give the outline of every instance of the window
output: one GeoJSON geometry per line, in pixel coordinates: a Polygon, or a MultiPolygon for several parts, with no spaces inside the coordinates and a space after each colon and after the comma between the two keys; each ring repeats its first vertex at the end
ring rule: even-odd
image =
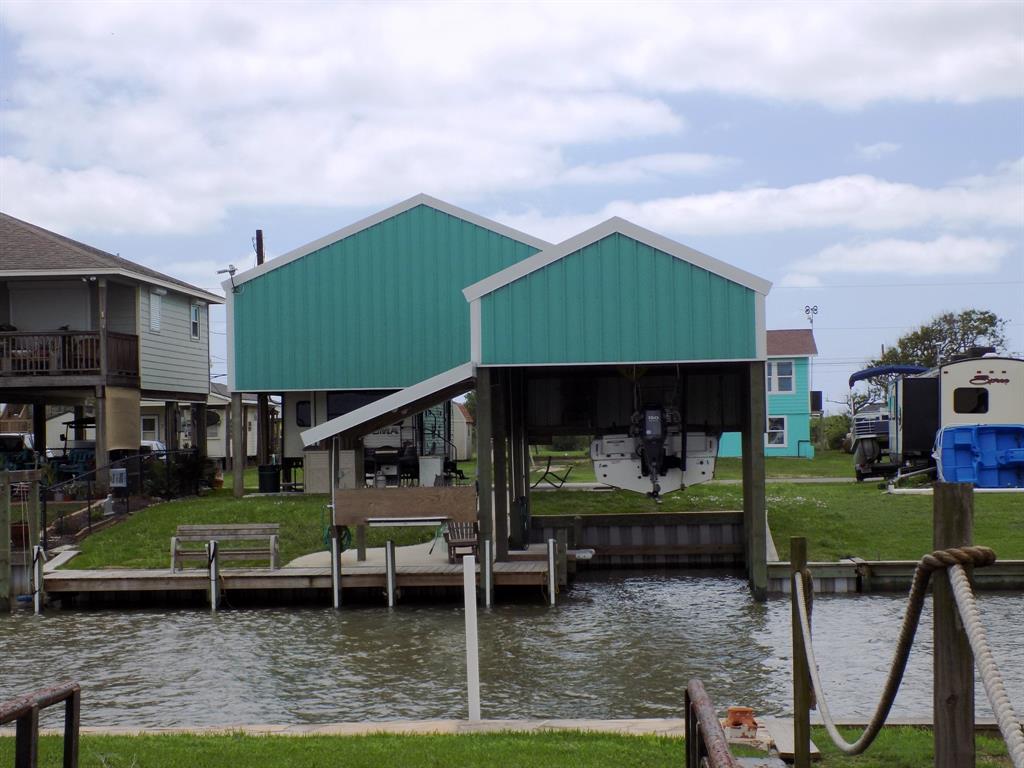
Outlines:
{"type": "Polygon", "coordinates": [[[768,419],[767,444],[770,447],[787,447],[787,420],[785,416],[770,416],[768,419]]]}
{"type": "Polygon", "coordinates": [[[983,414],[988,412],[989,408],[989,393],[987,389],[965,387],[954,389],[953,398],[954,412],[960,414],[983,414]]]}
{"type": "Polygon", "coordinates": [[[219,438],[219,432],[222,419],[221,415],[218,411],[212,410],[208,410],[206,419],[207,425],[207,438],[219,438]]]}
{"type": "Polygon", "coordinates": [[[200,306],[197,304],[190,304],[190,332],[192,340],[196,340],[200,339],[201,329],[201,323],[200,306]]]}
{"type": "Polygon", "coordinates": [[[296,403],[296,425],[300,427],[311,427],[311,415],[310,400],[301,400],[296,403]]]}
{"type": "Polygon", "coordinates": [[[161,325],[162,303],[162,296],[157,293],[150,293],[150,320],[149,327],[152,332],[159,332],[161,325]]]}
{"type": "Polygon", "coordinates": [[[793,361],[769,361],[767,364],[767,389],[769,393],[789,393],[794,391],[793,361]]]}
{"type": "Polygon", "coordinates": [[[158,439],[157,428],[157,416],[141,416],[141,439],[145,441],[146,440],[154,441],[158,439]]]}

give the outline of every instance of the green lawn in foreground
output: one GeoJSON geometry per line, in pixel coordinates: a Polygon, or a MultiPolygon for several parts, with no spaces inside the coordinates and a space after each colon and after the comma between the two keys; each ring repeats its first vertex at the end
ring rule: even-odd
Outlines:
{"type": "MultiPolygon", "coordinates": [[[[768,522],[781,559],[788,559],[790,536],[806,536],[811,560],[835,560],[853,555],[872,560],[885,559],[915,560],[931,549],[932,498],[928,496],[897,496],[885,494],[873,484],[791,484],[772,482],[767,485],[768,522]]],[[[531,494],[532,514],[589,514],[715,510],[742,510],[742,486],[704,484],[663,496],[661,505],[642,495],[624,491],[586,492],[565,490],[531,494]]],[[[993,547],[1000,558],[1007,559],[1024,558],[1024,512],[1020,495],[978,494],[975,498],[975,542],[993,547]]]]}
{"type": "MultiPolygon", "coordinates": [[[[348,768],[406,767],[501,768],[603,768],[612,767],[676,768],[684,763],[684,741],[676,738],[562,732],[526,734],[501,733],[489,734],[415,736],[377,735],[349,737],[272,737],[167,735],[134,737],[82,736],[79,764],[84,768],[210,768],[226,766],[260,765],[266,768],[311,768],[315,766],[342,765],[348,768]]],[[[919,768],[933,763],[931,731],[901,728],[884,730],[866,755],[854,758],[838,755],[821,729],[814,729],[813,738],[824,754],[818,768],[919,768]]],[[[1011,765],[1000,740],[991,736],[978,736],[978,768],[996,768],[1011,765]]],[[[40,766],[60,766],[60,738],[52,736],[40,740],[40,766]]],[[[13,764],[14,738],[0,738],[0,764],[13,764]]],[[[750,756],[758,752],[736,748],[734,754],[750,756]]]]}
{"type": "MultiPolygon", "coordinates": [[[[116,567],[146,568],[169,567],[169,544],[177,525],[257,522],[281,524],[279,544],[282,564],[299,556],[324,549],[323,530],[327,497],[318,495],[270,496],[235,500],[229,492],[219,491],[200,498],[183,499],[155,505],[140,511],[124,522],[85,538],[80,545],[81,554],[66,564],[69,569],[116,567]]],[[[387,539],[393,539],[398,546],[431,540],[435,529],[413,528],[369,528],[367,534],[368,546],[382,546],[387,539]]],[[[265,560],[257,564],[267,565],[265,560]]]]}

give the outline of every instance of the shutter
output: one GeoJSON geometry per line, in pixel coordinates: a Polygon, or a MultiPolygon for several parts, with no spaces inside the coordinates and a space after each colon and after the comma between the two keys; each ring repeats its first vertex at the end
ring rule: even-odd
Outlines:
{"type": "Polygon", "coordinates": [[[155,293],[150,293],[150,330],[156,332],[160,332],[162,308],[162,295],[155,293]]]}

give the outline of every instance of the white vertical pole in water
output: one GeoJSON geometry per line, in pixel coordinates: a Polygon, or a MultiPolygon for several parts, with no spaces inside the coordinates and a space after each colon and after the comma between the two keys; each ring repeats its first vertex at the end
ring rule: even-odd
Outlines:
{"type": "Polygon", "coordinates": [[[483,544],[484,544],[483,555],[483,574],[484,603],[486,607],[491,607],[493,600],[493,543],[491,539],[485,538],[483,544]]]}
{"type": "Polygon", "coordinates": [[[387,540],[385,544],[385,557],[387,597],[388,607],[392,609],[395,605],[396,587],[395,546],[393,540],[387,540]]]}
{"type": "Polygon", "coordinates": [[[40,545],[36,545],[33,549],[33,566],[32,573],[34,613],[41,616],[42,611],[43,585],[44,573],[43,569],[44,557],[44,550],[40,545]]]}
{"type": "Polygon", "coordinates": [[[548,569],[548,580],[549,602],[552,606],[556,604],[557,580],[556,555],[556,540],[550,537],[547,541],[548,569]]]}
{"type": "Polygon", "coordinates": [[[477,611],[476,604],[476,558],[472,555],[463,556],[466,651],[467,683],[469,717],[469,721],[477,721],[481,720],[478,645],[477,611]]]}
{"type": "Polygon", "coordinates": [[[332,589],[332,601],[334,609],[341,609],[341,552],[337,526],[335,524],[335,464],[337,437],[334,437],[331,442],[331,448],[329,457],[330,463],[330,502],[328,506],[329,519],[328,524],[331,535],[331,567],[332,589]]]}
{"type": "Polygon", "coordinates": [[[219,605],[219,586],[218,563],[218,542],[215,540],[210,540],[207,547],[210,589],[210,603],[212,611],[217,612],[219,605]]]}

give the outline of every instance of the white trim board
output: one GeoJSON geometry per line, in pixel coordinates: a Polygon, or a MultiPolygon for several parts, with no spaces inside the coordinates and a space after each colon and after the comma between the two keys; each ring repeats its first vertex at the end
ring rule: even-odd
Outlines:
{"type": "Polygon", "coordinates": [[[477,299],[613,234],[621,234],[748,288],[763,296],[769,292],[772,284],[766,280],[695,250],[619,217],[613,217],[598,225],[494,274],[463,289],[464,297],[471,302],[477,299]]]}
{"type": "MultiPolygon", "coordinates": [[[[402,213],[421,205],[429,207],[488,230],[542,250],[550,247],[551,243],[433,197],[421,193],[277,257],[267,260],[264,264],[235,275],[233,283],[237,286],[307,255],[335,242],[344,239],[402,213]]],[[[225,291],[230,290],[230,281],[224,281],[225,291]]]]}
{"type": "Polygon", "coordinates": [[[396,411],[432,394],[471,381],[475,375],[475,369],[473,363],[466,363],[394,393],[348,413],[302,431],[300,437],[303,445],[308,446],[355,428],[392,411],[396,411]]]}

